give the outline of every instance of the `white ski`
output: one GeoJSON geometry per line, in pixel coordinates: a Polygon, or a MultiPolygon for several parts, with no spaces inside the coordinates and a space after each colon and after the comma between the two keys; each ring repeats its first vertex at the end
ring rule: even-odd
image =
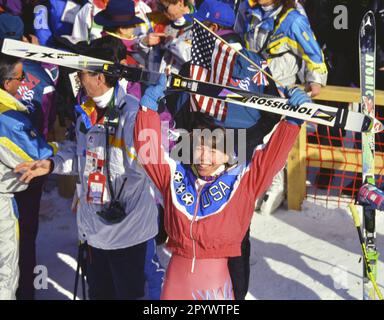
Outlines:
{"type": "Polygon", "coordinates": [[[346,110],[340,108],[312,103],[305,103],[299,106],[293,106],[288,104],[288,99],[279,98],[265,95],[257,95],[251,92],[231,87],[227,87],[215,84],[198,81],[176,75],[172,75],[168,84],[169,89],[184,91],[189,93],[202,95],[210,97],[230,103],[274,113],[332,127],[338,127],[346,130],[358,132],[379,132],[383,130],[383,124],[375,118],[356,112],[346,110]]]}
{"type": "MultiPolygon", "coordinates": [[[[168,89],[184,91],[193,94],[203,95],[235,104],[304,120],[319,124],[335,127],[343,128],[346,130],[358,132],[379,132],[384,129],[383,124],[376,119],[360,113],[314,103],[306,103],[299,106],[292,106],[288,104],[288,100],[276,97],[261,95],[256,95],[250,92],[235,88],[223,86],[211,83],[197,81],[172,74],[168,78],[168,89]]],[[[102,72],[124,78],[130,81],[135,81],[144,82],[148,84],[157,84],[160,73],[144,70],[135,66],[126,66],[99,59],[65,51],[32,44],[10,39],[4,39],[1,51],[6,54],[18,57],[75,69],[102,72]]]]}

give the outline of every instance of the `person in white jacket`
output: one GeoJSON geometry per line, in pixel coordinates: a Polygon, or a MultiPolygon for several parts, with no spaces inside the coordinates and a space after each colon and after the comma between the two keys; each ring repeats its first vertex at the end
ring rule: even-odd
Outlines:
{"type": "MultiPolygon", "coordinates": [[[[144,269],[147,240],[152,239],[158,232],[157,211],[152,184],[137,161],[136,153],[133,146],[133,128],[139,105],[138,99],[126,93],[125,88],[118,85],[118,78],[107,76],[101,73],[91,73],[83,71],[79,73],[83,88],[90,99],[75,108],[79,114],[76,125],[76,142],[69,142],[65,148],[59,150],[55,156],[46,160],[24,163],[15,170],[23,173],[20,180],[28,182],[36,176],[53,173],[79,176],[78,194],[79,200],[77,214],[79,233],[88,243],[89,249],[87,265],[87,277],[90,299],[137,299],[143,297],[145,280],[144,269]]],[[[87,55],[104,59],[112,56],[111,52],[95,47],[91,47],[87,55]]]]}

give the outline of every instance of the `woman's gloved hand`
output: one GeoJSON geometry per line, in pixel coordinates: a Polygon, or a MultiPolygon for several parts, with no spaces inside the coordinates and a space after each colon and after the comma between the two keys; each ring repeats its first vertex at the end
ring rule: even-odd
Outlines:
{"type": "Polygon", "coordinates": [[[311,99],[305,91],[297,87],[293,87],[291,88],[286,88],[284,92],[285,95],[288,99],[288,103],[294,106],[298,106],[304,103],[309,103],[313,101],[311,99]]]}
{"type": "MultiPolygon", "coordinates": [[[[311,103],[312,101],[305,91],[297,87],[292,87],[294,88],[286,88],[284,92],[285,96],[288,98],[288,102],[289,104],[294,106],[298,106],[304,103],[311,103]]],[[[286,117],[286,121],[290,122],[294,124],[300,125],[305,121],[303,120],[291,117],[286,117]]]]}
{"type": "Polygon", "coordinates": [[[160,99],[164,96],[164,92],[166,88],[166,86],[167,78],[165,74],[162,74],[159,79],[159,83],[156,85],[149,86],[145,91],[145,92],[140,101],[141,106],[146,107],[154,111],[157,111],[158,107],[158,103],[160,99]]]}

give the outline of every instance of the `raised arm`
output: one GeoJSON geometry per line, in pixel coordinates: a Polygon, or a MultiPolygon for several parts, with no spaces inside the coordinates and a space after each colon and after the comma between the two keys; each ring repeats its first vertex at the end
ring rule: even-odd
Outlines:
{"type": "Polygon", "coordinates": [[[161,125],[160,118],[157,112],[158,105],[158,101],[164,94],[166,83],[166,78],[164,74],[160,79],[159,84],[155,86],[151,86],[146,89],[145,93],[140,102],[141,106],[137,114],[134,132],[134,143],[138,158],[141,164],[158,189],[163,193],[165,189],[169,186],[170,178],[170,173],[169,160],[167,157],[161,144],[161,125]]]}
{"type": "MultiPolygon", "coordinates": [[[[250,167],[249,183],[248,187],[254,191],[256,197],[260,196],[270,185],[275,175],[284,167],[289,153],[295,142],[300,130],[300,126],[303,122],[302,120],[291,118],[287,118],[282,120],[269,140],[267,144],[257,147],[254,153],[250,167]]],[[[306,102],[311,102],[311,100],[306,93],[298,88],[292,88],[285,93],[289,98],[289,103],[292,105],[299,105],[306,102]]]]}

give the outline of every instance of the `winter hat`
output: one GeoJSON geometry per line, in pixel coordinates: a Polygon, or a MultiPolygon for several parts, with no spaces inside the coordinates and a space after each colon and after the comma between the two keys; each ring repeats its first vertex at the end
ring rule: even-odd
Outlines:
{"type": "Polygon", "coordinates": [[[17,40],[21,39],[24,33],[24,25],[22,20],[19,16],[15,16],[8,13],[4,13],[0,14],[0,39],[9,38],[17,40]]]}
{"type": "Polygon", "coordinates": [[[207,21],[217,24],[221,26],[230,28],[234,26],[235,20],[235,13],[233,9],[229,4],[216,0],[204,0],[196,12],[192,14],[184,16],[189,20],[192,20],[193,17],[202,22],[207,21]]]}
{"type": "Polygon", "coordinates": [[[143,20],[135,16],[135,4],[133,0],[110,0],[107,5],[106,9],[100,12],[95,16],[94,20],[96,24],[106,27],[124,27],[145,22],[143,20]]]}

